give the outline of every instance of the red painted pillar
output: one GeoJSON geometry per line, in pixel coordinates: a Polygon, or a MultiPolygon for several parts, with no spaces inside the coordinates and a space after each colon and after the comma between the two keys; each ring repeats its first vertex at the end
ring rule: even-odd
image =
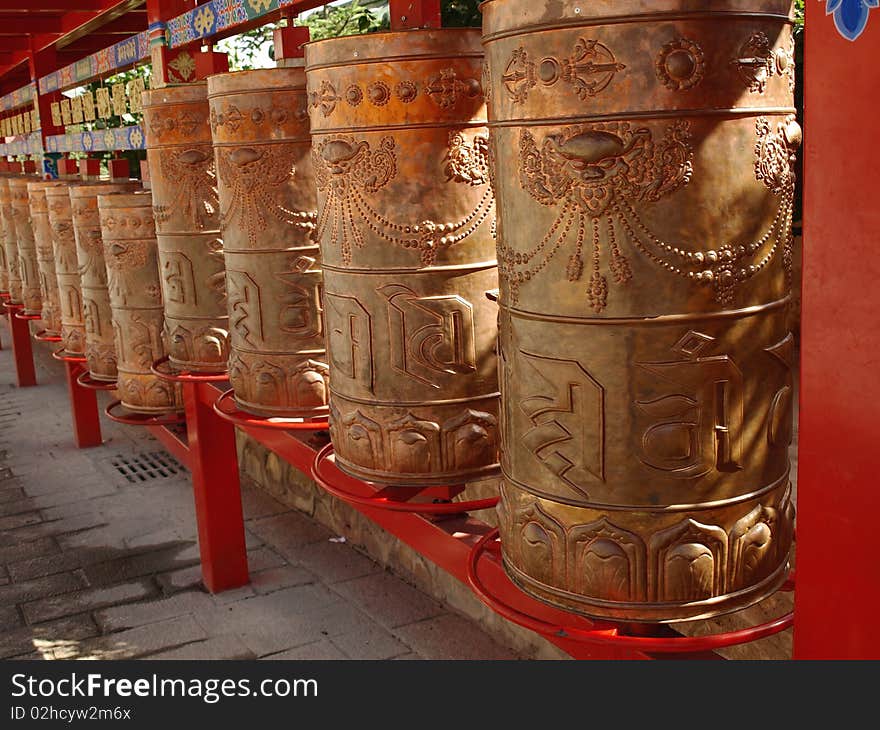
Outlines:
{"type": "Polygon", "coordinates": [[[216,392],[209,384],[188,382],[183,385],[190,459],[204,585],[213,593],[245,585],[249,581],[234,427],[214,412],[213,403],[216,399],[216,392]]]}
{"type": "Polygon", "coordinates": [[[880,658],[880,634],[876,614],[880,593],[880,572],[874,546],[880,502],[880,468],[874,418],[880,395],[880,294],[876,285],[880,278],[880,211],[876,184],[880,155],[876,132],[877,96],[880,84],[877,50],[880,45],[880,10],[872,11],[865,30],[855,41],[847,41],[837,32],[832,17],[824,15],[825,3],[807,2],[805,117],[805,193],[801,392],[794,651],[795,658],[880,658]]]}
{"type": "Polygon", "coordinates": [[[29,321],[14,316],[21,311],[21,306],[7,309],[13,353],[16,369],[17,383],[19,387],[29,387],[37,385],[33,356],[29,321]]]}
{"type": "Polygon", "coordinates": [[[81,373],[88,371],[84,363],[65,361],[65,368],[75,439],[78,448],[89,448],[98,446],[102,444],[102,437],[96,392],[81,386],[77,383],[77,379],[81,373]]]}

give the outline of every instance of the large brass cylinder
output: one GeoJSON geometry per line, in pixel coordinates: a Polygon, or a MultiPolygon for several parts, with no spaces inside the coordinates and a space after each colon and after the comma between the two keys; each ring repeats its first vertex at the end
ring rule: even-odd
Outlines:
{"type": "Polygon", "coordinates": [[[42,302],[42,310],[41,315],[45,329],[45,334],[56,337],[60,335],[61,325],[60,298],[55,268],[51,226],[49,221],[46,189],[65,184],[58,181],[42,181],[40,182],[30,182],[28,186],[30,212],[36,248],[39,280],[42,302]]]}
{"type": "Polygon", "coordinates": [[[165,355],[163,340],[163,310],[156,237],[151,195],[148,191],[100,193],[96,201],[99,210],[104,259],[106,263],[109,296],[117,357],[117,390],[123,406],[135,412],[156,413],[182,409],[182,395],[179,385],[161,379],[151,373],[151,365],[165,355]]]}
{"type": "Polygon", "coordinates": [[[41,315],[42,299],[35,238],[30,215],[28,185],[39,179],[31,174],[11,178],[9,182],[11,202],[11,209],[18,255],[18,268],[21,281],[21,299],[24,315],[41,315]]]}
{"type": "Polygon", "coordinates": [[[59,289],[62,349],[69,355],[82,356],[85,351],[85,329],[83,315],[81,286],[69,191],[71,183],[60,186],[47,188],[45,193],[47,201],[48,214],[52,237],[56,276],[59,289]]]}
{"type": "Polygon", "coordinates": [[[226,309],[225,276],[216,185],[206,84],[201,82],[151,90],[144,93],[144,124],[159,247],[159,256],[165,311],[166,338],[170,362],[173,368],[198,372],[224,372],[228,367],[228,318],[226,309]]]}
{"type": "Polygon", "coordinates": [[[0,174],[0,224],[2,224],[2,240],[0,240],[0,284],[0,290],[8,293],[10,303],[21,304],[21,286],[20,275],[18,271],[18,262],[17,245],[14,230],[9,183],[13,173],[0,174]]]}
{"type": "Polygon", "coordinates": [[[264,416],[310,417],[326,413],[329,395],[321,300],[322,279],[318,244],[314,238],[316,215],[316,189],[312,163],[304,68],[291,67],[250,71],[213,76],[207,79],[223,238],[230,333],[229,376],[239,408],[264,416]]]}
{"type": "Polygon", "coordinates": [[[494,237],[494,199],[489,181],[484,100],[479,78],[482,58],[478,30],[457,29],[387,33],[319,41],[305,46],[315,173],[318,190],[318,236],[321,246],[325,282],[324,303],[331,382],[331,434],[339,467],[365,480],[400,485],[460,484],[497,468],[498,400],[495,354],[496,312],[484,293],[497,285],[494,237]]]}
{"type": "Polygon", "coordinates": [[[525,591],[549,603],[587,615],[638,622],[662,622],[712,616],[750,605],[776,590],[785,579],[794,528],[788,450],[791,437],[793,340],[785,325],[790,289],[793,153],[801,137],[793,109],[793,47],[789,0],[724,0],[708,10],[683,0],[636,1],[555,4],[492,0],[484,5],[484,43],[491,82],[490,123],[499,208],[500,336],[503,423],[501,528],[505,569],[525,591]]]}
{"type": "Polygon", "coordinates": [[[132,192],[139,186],[136,181],[88,182],[69,186],[69,190],[78,264],[79,268],[85,341],[85,355],[91,378],[104,381],[115,381],[117,377],[117,357],[108,287],[108,277],[102,241],[102,231],[97,202],[98,196],[119,192],[132,192]]]}

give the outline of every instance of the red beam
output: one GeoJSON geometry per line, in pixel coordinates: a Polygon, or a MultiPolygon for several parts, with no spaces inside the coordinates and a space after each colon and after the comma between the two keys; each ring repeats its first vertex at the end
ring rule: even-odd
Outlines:
{"type": "Polygon", "coordinates": [[[0,11],[18,12],[31,14],[38,13],[55,12],[60,13],[74,11],[98,11],[103,5],[102,0],[0,0],[0,11]]]}

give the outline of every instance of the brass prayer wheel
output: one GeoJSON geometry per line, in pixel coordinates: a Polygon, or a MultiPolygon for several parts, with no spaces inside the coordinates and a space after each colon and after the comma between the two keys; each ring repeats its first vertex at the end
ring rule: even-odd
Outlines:
{"type": "Polygon", "coordinates": [[[219,197],[230,332],[229,376],[239,408],[259,415],[279,417],[311,417],[326,414],[329,394],[321,302],[322,279],[318,244],[315,239],[316,201],[304,68],[288,67],[217,75],[208,78],[208,93],[219,197]]]}
{"type": "Polygon", "coordinates": [[[108,286],[108,276],[102,240],[102,231],[97,202],[98,196],[118,192],[132,192],[140,186],[136,181],[103,182],[87,182],[71,185],[69,191],[82,298],[82,307],[85,336],[85,355],[90,375],[93,379],[110,382],[117,380],[117,356],[108,286]]]}
{"type": "Polygon", "coordinates": [[[325,287],[324,304],[331,383],[330,429],[338,466],[352,475],[374,482],[401,485],[460,484],[497,469],[498,401],[495,348],[497,312],[484,293],[497,287],[494,234],[494,197],[489,180],[486,109],[480,82],[482,55],[479,32],[473,28],[382,33],[317,41],[305,46],[314,163],[318,194],[317,236],[321,245],[325,287]]]}
{"type": "Polygon", "coordinates": [[[60,186],[48,187],[45,192],[52,238],[56,276],[59,290],[62,347],[65,353],[76,356],[84,356],[85,346],[85,329],[83,317],[82,296],[70,197],[69,191],[71,183],[60,186]]]}
{"type": "Polygon", "coordinates": [[[31,174],[9,179],[12,217],[18,256],[18,268],[21,279],[21,299],[24,315],[41,315],[42,299],[35,238],[30,216],[28,185],[39,179],[31,174]]]}
{"type": "Polygon", "coordinates": [[[14,173],[2,173],[0,177],[0,225],[2,225],[2,238],[0,242],[0,291],[8,293],[10,301],[14,303],[21,303],[21,283],[17,265],[18,257],[12,216],[9,180],[14,173]]]}
{"type": "Polygon", "coordinates": [[[46,189],[65,184],[58,181],[43,181],[28,183],[29,206],[37,256],[38,274],[42,300],[42,317],[46,335],[59,337],[61,329],[60,299],[55,266],[51,227],[49,222],[46,189]]]}
{"type": "Polygon", "coordinates": [[[786,578],[794,521],[788,450],[792,435],[793,339],[785,324],[790,292],[793,154],[801,139],[793,108],[794,62],[789,0],[726,0],[706,9],[684,0],[634,1],[550,4],[491,0],[483,5],[484,37],[491,88],[489,107],[499,218],[501,390],[503,394],[502,499],[499,509],[505,569],[516,583],[540,600],[586,615],[638,622],[663,622],[708,617],[745,607],[773,593],[786,578]]]}
{"type": "Polygon", "coordinates": [[[151,365],[165,355],[163,340],[163,310],[158,259],[158,248],[152,211],[152,197],[148,191],[103,193],[97,197],[112,319],[117,355],[117,391],[124,407],[134,412],[157,413],[183,409],[180,385],[160,379],[151,372],[151,365]]]}
{"type": "Polygon", "coordinates": [[[170,363],[176,369],[207,373],[226,371],[229,352],[223,250],[219,229],[220,223],[206,84],[199,82],[144,91],[144,123],[159,250],[159,258],[164,299],[166,338],[170,363]]]}

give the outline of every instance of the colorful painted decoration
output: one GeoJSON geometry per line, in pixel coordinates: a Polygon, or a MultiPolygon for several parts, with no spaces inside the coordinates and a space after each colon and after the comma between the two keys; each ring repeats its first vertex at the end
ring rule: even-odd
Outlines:
{"type": "Polygon", "coordinates": [[[865,31],[871,10],[880,7],[880,0],[826,0],[826,14],[833,15],[835,24],[840,34],[848,40],[854,41],[865,31]]]}
{"type": "Polygon", "coordinates": [[[60,105],[58,102],[51,102],[50,107],[51,117],[53,126],[60,127],[62,124],[60,105]]]}

